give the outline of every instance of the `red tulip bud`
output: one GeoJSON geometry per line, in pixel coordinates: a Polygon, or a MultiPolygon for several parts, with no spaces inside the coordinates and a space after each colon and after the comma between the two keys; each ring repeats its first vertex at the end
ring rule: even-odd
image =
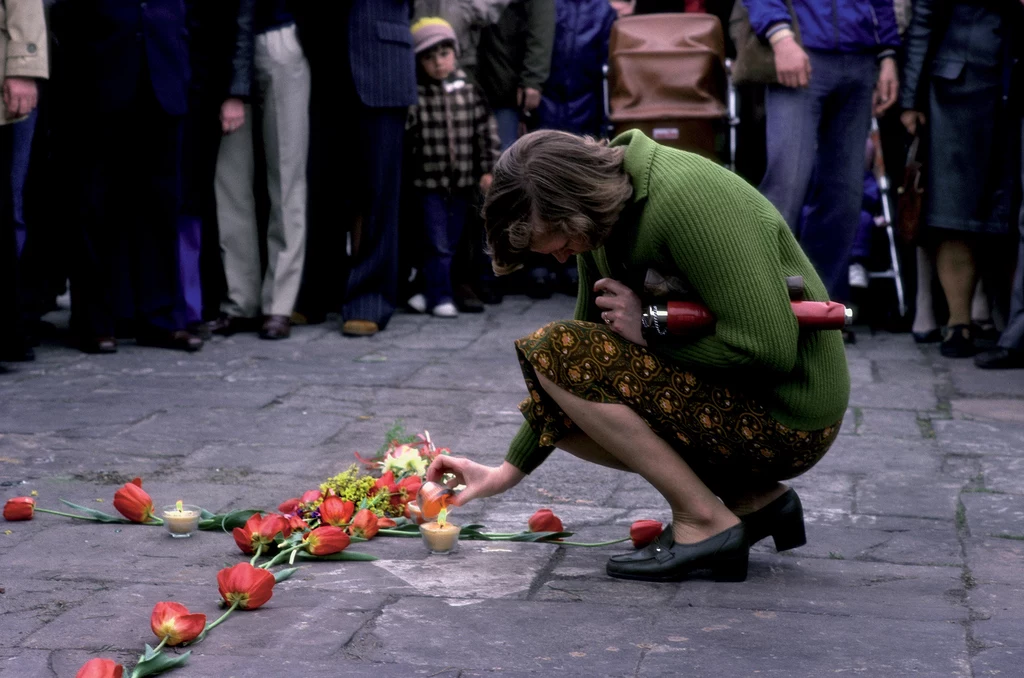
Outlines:
{"type": "Polygon", "coordinates": [[[34,508],[35,500],[30,497],[14,497],[6,502],[3,509],[3,518],[9,521],[15,521],[32,520],[34,513],[34,508]]]}
{"type": "Polygon", "coordinates": [[[563,525],[560,519],[549,509],[545,508],[539,510],[532,515],[528,522],[528,527],[531,532],[563,532],[563,525]]]}
{"type": "Polygon", "coordinates": [[[354,517],[349,528],[350,533],[354,536],[360,537],[368,540],[373,538],[379,529],[377,516],[373,512],[368,509],[362,509],[354,517]]]}
{"type": "Polygon", "coordinates": [[[271,597],[275,579],[273,574],[264,569],[255,568],[247,562],[243,562],[219,571],[217,577],[219,591],[224,601],[229,605],[237,604],[242,609],[256,609],[268,601],[271,597]]]}
{"type": "Polygon", "coordinates": [[[112,660],[104,658],[94,658],[85,663],[76,674],[75,678],[122,678],[123,674],[123,666],[116,663],[112,660]]]}
{"type": "Polygon", "coordinates": [[[151,521],[154,517],[154,509],[153,502],[149,494],[142,489],[142,482],[140,478],[135,478],[130,483],[126,483],[115,492],[113,503],[116,510],[133,522],[142,523],[151,521]]]}
{"type": "Polygon", "coordinates": [[[157,602],[151,615],[151,628],[156,636],[162,640],[166,637],[168,646],[176,646],[193,640],[201,634],[206,624],[206,615],[199,613],[191,614],[185,606],[178,602],[157,602]]]}
{"type": "Polygon", "coordinates": [[[321,526],[309,532],[304,539],[307,551],[312,555],[321,556],[337,553],[347,548],[350,543],[350,537],[342,528],[331,526],[321,526]]]}
{"type": "Polygon", "coordinates": [[[663,526],[660,521],[645,519],[635,521],[631,526],[629,533],[630,537],[635,548],[639,549],[651,543],[660,535],[663,530],[663,526]]]}
{"type": "Polygon", "coordinates": [[[321,496],[321,492],[318,490],[308,490],[301,495],[300,499],[300,503],[305,504],[311,504],[319,500],[321,496]]]}
{"type": "Polygon", "coordinates": [[[281,514],[293,514],[298,511],[300,504],[300,498],[291,498],[279,504],[278,509],[281,514]]]}
{"type": "Polygon", "coordinates": [[[355,508],[354,502],[350,501],[344,501],[335,496],[330,496],[323,501],[319,508],[321,518],[321,522],[332,526],[343,527],[347,525],[351,519],[355,508]]]}

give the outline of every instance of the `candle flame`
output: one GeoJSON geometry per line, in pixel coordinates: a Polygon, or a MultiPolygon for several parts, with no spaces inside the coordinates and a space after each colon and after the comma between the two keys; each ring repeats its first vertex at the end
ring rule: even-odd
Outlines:
{"type": "Polygon", "coordinates": [[[445,527],[447,515],[447,508],[443,508],[438,512],[437,520],[438,526],[442,528],[445,527]]]}
{"type": "Polygon", "coordinates": [[[183,501],[181,500],[177,500],[176,505],[176,509],[179,513],[183,511],[183,501]]]}

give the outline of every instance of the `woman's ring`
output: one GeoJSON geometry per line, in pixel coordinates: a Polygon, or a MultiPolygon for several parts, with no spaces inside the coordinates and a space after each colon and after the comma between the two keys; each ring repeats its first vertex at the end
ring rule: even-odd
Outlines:
{"type": "Polygon", "coordinates": [[[606,324],[611,324],[612,321],[610,319],[607,314],[608,313],[602,313],[601,316],[603,320],[606,324]]]}

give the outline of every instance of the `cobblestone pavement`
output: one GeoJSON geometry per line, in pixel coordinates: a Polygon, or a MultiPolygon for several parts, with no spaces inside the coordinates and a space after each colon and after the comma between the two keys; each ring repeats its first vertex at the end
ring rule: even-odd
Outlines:
{"type": "MultiPolygon", "coordinates": [[[[780,555],[766,541],[754,548],[747,582],[656,584],[608,579],[603,564],[619,547],[584,549],[543,544],[467,542],[452,556],[428,556],[418,540],[378,539],[358,546],[379,561],[307,564],[259,610],[239,614],[194,648],[189,665],[170,675],[209,678],[261,676],[787,676],[1020,676],[1024,659],[1024,377],[1018,372],[983,372],[901,335],[859,333],[859,343],[848,350],[854,391],[839,441],[819,465],[794,481],[807,511],[809,545],[780,555]]],[[[332,324],[297,328],[289,341],[267,342],[250,335],[214,340],[194,356],[125,344],[115,356],[88,356],[57,346],[42,348],[38,360],[0,378],[0,501],[36,490],[40,507],[60,508],[58,498],[107,509],[117,486],[137,475],[159,504],[181,498],[215,511],[247,507],[271,508],[350,465],[354,451],[374,452],[396,418],[410,431],[428,429],[438,444],[485,462],[498,463],[522,419],[515,407],[525,392],[510,341],[572,311],[569,297],[536,302],[520,296],[454,321],[399,313],[386,332],[369,339],[343,339],[332,324]]],[[[39,513],[32,522],[0,523],[0,674],[3,678],[70,677],[88,657],[107,656],[130,665],[152,637],[147,621],[154,602],[172,599],[211,616],[217,614],[216,571],[240,560],[232,538],[211,531],[176,541],[157,528],[97,525],[39,513]]],[[[621,537],[635,518],[668,518],[664,503],[636,477],[586,465],[558,452],[524,482],[503,496],[475,502],[452,517],[517,531],[536,508],[552,507],[581,541],[621,537]]]]}

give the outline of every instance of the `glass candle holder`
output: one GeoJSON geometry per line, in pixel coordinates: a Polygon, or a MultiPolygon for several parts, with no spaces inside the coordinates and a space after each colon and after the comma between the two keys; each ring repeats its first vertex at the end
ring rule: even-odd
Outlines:
{"type": "Polygon", "coordinates": [[[430,553],[435,554],[448,554],[457,550],[460,528],[447,521],[443,526],[434,521],[420,524],[419,529],[424,543],[430,553]]]}
{"type": "Polygon", "coordinates": [[[424,520],[434,520],[439,514],[442,509],[446,509],[454,495],[453,490],[437,482],[429,481],[423,483],[418,493],[416,501],[424,520]]]}
{"type": "Polygon", "coordinates": [[[185,538],[190,537],[192,532],[197,531],[201,513],[200,507],[192,505],[183,505],[180,510],[174,505],[162,507],[160,516],[167,531],[173,538],[185,538]]]}

